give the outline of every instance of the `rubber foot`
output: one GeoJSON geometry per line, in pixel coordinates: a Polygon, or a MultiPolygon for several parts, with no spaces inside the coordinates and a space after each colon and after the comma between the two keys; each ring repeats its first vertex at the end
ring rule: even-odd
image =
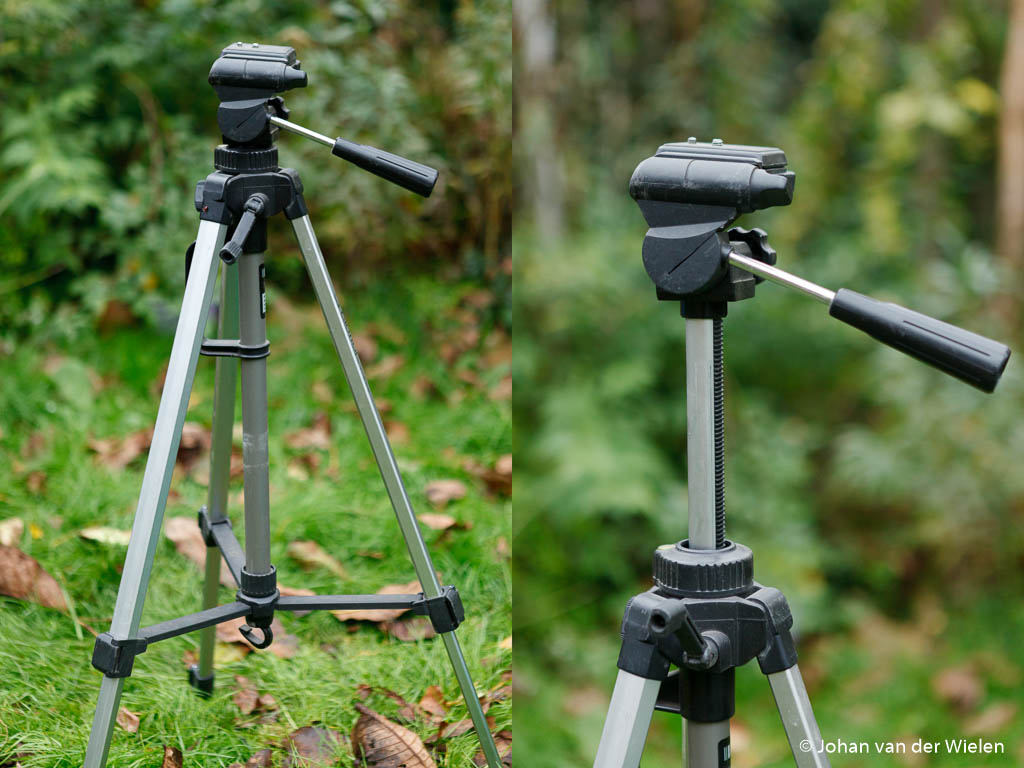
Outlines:
{"type": "Polygon", "coordinates": [[[188,680],[190,685],[201,698],[209,698],[212,694],[214,686],[214,673],[202,678],[199,674],[198,665],[194,664],[189,667],[188,674],[188,680]]]}

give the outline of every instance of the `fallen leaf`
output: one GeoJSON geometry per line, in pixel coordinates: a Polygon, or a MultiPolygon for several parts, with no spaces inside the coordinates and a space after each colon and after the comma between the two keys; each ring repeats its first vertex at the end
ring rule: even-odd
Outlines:
{"type": "Polygon", "coordinates": [[[417,516],[421,523],[432,529],[443,531],[455,526],[457,522],[455,518],[449,515],[440,513],[422,513],[417,516]]]}
{"type": "Polygon", "coordinates": [[[512,650],[512,644],[513,642],[511,634],[509,636],[503,639],[498,645],[499,648],[503,650],[512,650]]]}
{"type": "Polygon", "coordinates": [[[367,325],[367,332],[371,333],[375,336],[385,340],[396,346],[403,346],[406,342],[406,334],[397,326],[387,321],[371,323],[367,325]]]}
{"type": "MultiPolygon", "coordinates": [[[[371,609],[335,610],[330,612],[341,621],[348,621],[353,620],[360,621],[383,622],[392,621],[407,612],[408,609],[400,608],[396,609],[371,609]]],[[[422,591],[419,580],[415,580],[406,584],[395,584],[387,585],[378,590],[376,594],[385,595],[390,594],[417,594],[422,591]]]]}
{"type": "MultiPolygon", "coordinates": [[[[195,518],[178,516],[166,520],[164,528],[164,534],[174,545],[179,554],[185,557],[198,567],[201,571],[205,570],[206,555],[207,547],[195,518]]],[[[220,567],[219,581],[224,586],[235,590],[237,586],[226,563],[222,557],[220,567]]]]}
{"type": "Polygon", "coordinates": [[[384,422],[384,427],[389,440],[393,444],[404,445],[408,444],[411,438],[411,432],[408,426],[402,422],[392,420],[384,422]]]}
{"type": "Polygon", "coordinates": [[[259,693],[251,684],[249,680],[245,677],[236,675],[235,679],[238,689],[232,698],[232,700],[238,708],[242,714],[247,715],[252,713],[257,707],[259,703],[259,693]]]}
{"type": "Polygon", "coordinates": [[[511,554],[507,539],[503,536],[499,536],[495,545],[495,553],[501,558],[505,559],[509,558],[511,554]]]}
{"type": "Polygon", "coordinates": [[[977,672],[972,665],[968,664],[941,670],[931,678],[931,686],[936,696],[961,713],[965,713],[974,709],[982,698],[984,692],[982,683],[977,672]]]}
{"type": "Polygon", "coordinates": [[[43,569],[35,559],[13,547],[0,545],[0,594],[37,603],[45,607],[63,610],[67,609],[64,597],[55,579],[43,569]]]}
{"type": "Polygon", "coordinates": [[[116,724],[129,733],[134,733],[138,732],[140,721],[140,717],[123,706],[120,707],[116,716],[116,724]]]}
{"type": "Polygon", "coordinates": [[[264,748],[253,754],[246,762],[244,768],[271,768],[273,762],[272,753],[269,748],[264,748]]]}
{"type": "Polygon", "coordinates": [[[465,719],[452,723],[442,723],[435,738],[439,740],[443,738],[454,738],[464,734],[473,729],[473,724],[471,719],[465,719]]]}
{"type": "Polygon", "coordinates": [[[385,688],[375,688],[367,684],[360,684],[357,689],[357,693],[361,699],[366,700],[372,692],[376,692],[386,696],[396,702],[399,706],[398,716],[407,721],[413,722],[417,717],[417,709],[415,705],[408,702],[400,695],[396,692],[385,688]]]}
{"type": "Polygon", "coordinates": [[[496,386],[491,389],[488,396],[493,401],[502,401],[511,398],[513,389],[513,382],[511,376],[504,376],[496,386]]]}
{"type": "Polygon", "coordinates": [[[306,726],[295,731],[283,740],[282,747],[288,752],[284,762],[285,768],[297,768],[301,767],[316,768],[335,765],[340,752],[339,747],[345,744],[344,737],[334,730],[319,726],[306,726]]]}
{"type": "Polygon", "coordinates": [[[22,519],[17,517],[13,517],[0,521],[0,546],[17,547],[24,533],[24,523],[22,519]]]}
{"type": "Polygon", "coordinates": [[[467,460],[462,463],[463,469],[484,482],[489,492],[506,496],[511,495],[512,485],[512,454],[506,454],[497,460],[493,468],[472,460],[467,460]]]}
{"type": "Polygon", "coordinates": [[[209,448],[211,439],[210,432],[203,426],[194,422],[184,422],[182,429],[176,461],[186,473],[194,465],[209,448]]]}
{"type": "Polygon", "coordinates": [[[421,400],[436,397],[440,394],[438,387],[430,377],[425,375],[419,375],[412,383],[410,387],[410,391],[414,398],[421,400]]]}
{"type": "Polygon", "coordinates": [[[33,522],[29,524],[29,532],[32,539],[38,540],[42,538],[44,534],[43,530],[40,526],[33,522]]]}
{"type": "Polygon", "coordinates": [[[330,555],[317,542],[300,540],[288,543],[286,551],[287,555],[307,568],[322,567],[334,573],[339,579],[348,580],[348,574],[340,562],[330,555]]]}
{"type": "Polygon", "coordinates": [[[110,527],[96,526],[83,528],[78,534],[80,538],[87,540],[109,545],[128,546],[131,531],[123,530],[110,527]]]}
{"type": "Polygon", "coordinates": [[[305,449],[312,448],[328,450],[331,444],[330,436],[331,428],[329,416],[321,411],[315,415],[311,426],[285,435],[285,441],[288,446],[294,449],[305,449]]]}
{"type": "Polygon", "coordinates": [[[356,703],[355,708],[362,714],[353,728],[352,735],[353,752],[357,759],[361,759],[368,765],[378,768],[436,768],[436,765],[419,736],[406,728],[386,718],[361,704],[356,703]]]}
{"type": "Polygon", "coordinates": [[[428,619],[415,619],[381,622],[378,627],[387,634],[402,642],[412,642],[436,637],[436,632],[428,619]]]}
{"type": "Polygon", "coordinates": [[[47,479],[46,473],[40,470],[35,470],[27,474],[25,480],[27,489],[32,493],[39,494],[44,492],[47,479]]]}
{"type": "MultiPolygon", "coordinates": [[[[495,745],[502,762],[502,766],[509,768],[512,766],[511,755],[511,745],[512,733],[507,730],[503,730],[494,735],[495,745]]],[[[487,762],[482,750],[479,750],[473,759],[473,765],[479,768],[487,766],[487,762]]]]}
{"type": "Polygon", "coordinates": [[[1008,701],[1000,701],[990,705],[966,722],[963,727],[964,736],[968,737],[992,735],[1001,731],[1013,722],[1017,712],[1017,705],[1008,701]]]}
{"type": "Polygon", "coordinates": [[[25,459],[31,459],[38,455],[46,445],[47,439],[46,435],[41,432],[33,432],[22,446],[20,452],[21,457],[25,459]]]}
{"type": "Polygon", "coordinates": [[[445,704],[443,694],[439,686],[435,685],[431,685],[426,690],[419,703],[419,707],[437,721],[443,721],[447,716],[448,708],[445,704]]]}
{"type": "Polygon", "coordinates": [[[452,479],[443,479],[430,482],[425,488],[425,494],[429,502],[437,507],[442,508],[450,501],[460,499],[466,496],[467,490],[465,484],[458,480],[452,479]]]}
{"type": "Polygon", "coordinates": [[[393,354],[383,358],[377,363],[366,368],[365,373],[368,379],[383,378],[387,378],[393,375],[402,368],[405,362],[404,357],[398,354],[393,354]]]}
{"type": "Polygon", "coordinates": [[[172,746],[165,745],[161,768],[183,768],[183,757],[180,750],[172,746]]]}
{"type": "Polygon", "coordinates": [[[89,448],[98,454],[97,458],[100,463],[112,470],[117,471],[122,470],[140,456],[149,446],[152,433],[152,429],[146,429],[128,435],[123,438],[114,437],[88,440],[87,444],[89,448]]]}
{"type": "Polygon", "coordinates": [[[376,340],[370,335],[366,333],[354,333],[351,337],[353,345],[355,348],[361,362],[365,366],[371,363],[376,359],[378,352],[378,346],[376,340]]]}

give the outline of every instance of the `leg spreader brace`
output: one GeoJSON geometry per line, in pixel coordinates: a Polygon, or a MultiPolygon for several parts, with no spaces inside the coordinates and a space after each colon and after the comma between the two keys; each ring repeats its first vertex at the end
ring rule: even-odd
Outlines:
{"type": "Polygon", "coordinates": [[[268,611],[278,610],[293,611],[326,610],[411,610],[414,614],[427,616],[436,632],[441,633],[452,632],[464,619],[464,610],[460,596],[454,585],[443,586],[440,596],[428,599],[423,593],[403,595],[359,595],[287,596],[277,597],[268,605],[255,606],[241,600],[140,629],[136,638],[115,639],[108,632],[97,636],[91,665],[111,678],[131,676],[135,656],[145,652],[149,644],[174,637],[240,617],[252,617],[257,611],[265,616],[268,611]]]}

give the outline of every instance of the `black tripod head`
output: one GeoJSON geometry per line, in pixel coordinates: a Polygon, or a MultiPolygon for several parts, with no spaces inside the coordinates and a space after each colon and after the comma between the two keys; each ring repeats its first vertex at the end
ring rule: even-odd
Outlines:
{"type": "Polygon", "coordinates": [[[237,42],[222,50],[221,54],[211,67],[209,80],[221,101],[218,111],[218,123],[226,143],[230,146],[267,147],[273,142],[272,128],[268,120],[268,108],[283,119],[289,117],[279,93],[307,85],[307,74],[301,70],[301,64],[293,47],[237,42]]]}
{"type": "MultiPolygon", "coordinates": [[[[237,42],[224,49],[211,67],[209,80],[221,101],[218,111],[218,123],[228,152],[258,152],[274,146],[279,127],[332,147],[333,154],[390,182],[426,197],[431,194],[438,175],[435,169],[379,149],[340,138],[332,139],[288,121],[289,112],[280,93],[307,85],[307,77],[293,47],[237,42]]],[[[226,166],[262,172],[268,169],[267,162],[249,160],[242,162],[225,162],[226,166]]],[[[276,168],[276,155],[272,162],[276,168]]]]}
{"type": "MultiPolygon", "coordinates": [[[[787,170],[785,154],[778,148],[723,144],[718,138],[710,143],[691,138],[686,142],[664,144],[655,155],[639,164],[630,181],[630,194],[637,202],[650,228],[643,243],[643,262],[662,299],[679,299],[706,295],[728,274],[728,253],[735,248],[726,229],[740,214],[780,205],[787,205],[792,201],[795,174],[787,170]]],[[[720,296],[725,300],[744,298],[734,290],[720,296]]],[[[757,259],[759,243],[755,243],[753,256],[757,259]]]]}
{"type": "Polygon", "coordinates": [[[832,291],[774,267],[776,256],[763,230],[727,229],[739,215],[792,202],[795,175],[786,169],[786,155],[778,148],[723,144],[718,138],[708,144],[691,138],[686,142],[666,144],[636,168],[630,181],[630,191],[650,227],[643,242],[643,264],[657,289],[658,299],[681,300],[683,315],[688,318],[719,318],[725,316],[727,303],[753,297],[755,284],[766,278],[805,293],[829,305],[829,315],[864,331],[880,341],[989,393],[995,388],[1011,353],[1005,345],[890,303],[878,301],[846,289],[832,291]]]}

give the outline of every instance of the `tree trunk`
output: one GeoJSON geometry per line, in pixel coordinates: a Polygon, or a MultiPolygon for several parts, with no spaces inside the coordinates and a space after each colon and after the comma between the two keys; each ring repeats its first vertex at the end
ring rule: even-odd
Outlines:
{"type": "Polygon", "coordinates": [[[1002,103],[999,125],[998,211],[997,247],[999,255],[1012,270],[1024,268],[1024,0],[1012,0],[1010,21],[1004,55],[1000,87],[1002,103]]]}

